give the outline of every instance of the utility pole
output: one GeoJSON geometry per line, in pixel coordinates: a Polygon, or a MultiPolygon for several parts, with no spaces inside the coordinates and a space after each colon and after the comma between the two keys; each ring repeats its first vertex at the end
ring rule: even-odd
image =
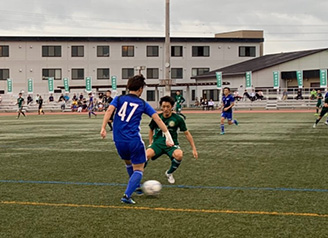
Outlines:
{"type": "Polygon", "coordinates": [[[169,95],[170,97],[171,91],[171,86],[170,67],[171,69],[170,60],[170,0],[166,0],[165,17],[165,56],[164,60],[165,64],[165,73],[164,77],[165,83],[165,95],[169,95]]]}

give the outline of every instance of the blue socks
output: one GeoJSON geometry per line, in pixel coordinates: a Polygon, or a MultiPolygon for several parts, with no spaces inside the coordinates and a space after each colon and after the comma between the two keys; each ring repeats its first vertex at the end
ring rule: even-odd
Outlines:
{"type": "Polygon", "coordinates": [[[130,179],[131,175],[132,177],[133,171],[133,166],[131,165],[126,165],[126,169],[130,179]]]}
{"type": "Polygon", "coordinates": [[[141,181],[143,176],[143,172],[141,171],[135,170],[137,171],[134,171],[130,178],[128,185],[126,189],[125,194],[128,198],[130,198],[132,194],[140,184],[141,181]]]}
{"type": "Polygon", "coordinates": [[[221,124],[221,132],[224,132],[224,124],[221,124]]]}

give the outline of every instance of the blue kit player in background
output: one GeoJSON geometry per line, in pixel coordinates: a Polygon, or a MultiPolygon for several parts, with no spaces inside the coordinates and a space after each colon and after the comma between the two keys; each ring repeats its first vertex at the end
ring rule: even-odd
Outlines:
{"type": "Polygon", "coordinates": [[[105,114],[102,125],[101,134],[102,138],[106,138],[106,127],[107,123],[116,108],[113,125],[113,138],[118,153],[122,160],[124,160],[127,172],[130,178],[126,190],[120,202],[134,205],[135,201],[131,197],[132,193],[139,187],[143,176],[144,167],[146,160],[146,154],[145,145],[140,134],[140,122],[142,118],[142,114],[146,114],[152,118],[163,132],[163,133],[166,138],[166,145],[172,147],[174,143],[168,129],[154,109],[146,102],[140,98],[144,87],[146,85],[145,78],[141,75],[137,75],[128,80],[127,89],[129,90],[129,94],[120,96],[114,98],[105,114]]]}
{"type": "Polygon", "coordinates": [[[97,116],[94,111],[94,108],[95,104],[94,106],[94,101],[92,93],[87,94],[89,95],[89,99],[88,112],[89,118],[91,118],[91,114],[94,114],[92,115],[97,116]]]}
{"type": "Polygon", "coordinates": [[[234,99],[233,95],[230,94],[230,88],[226,87],[223,90],[223,94],[221,106],[220,108],[222,109],[221,118],[221,133],[219,134],[223,135],[225,134],[224,125],[224,120],[226,119],[228,120],[228,124],[231,125],[233,124],[238,125],[238,124],[237,120],[233,120],[232,114],[232,108],[234,105],[234,99]]]}

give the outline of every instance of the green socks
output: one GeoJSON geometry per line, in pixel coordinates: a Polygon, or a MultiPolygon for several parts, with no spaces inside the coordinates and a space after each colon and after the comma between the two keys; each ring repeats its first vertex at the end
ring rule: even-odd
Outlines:
{"type": "Polygon", "coordinates": [[[173,173],[179,166],[181,163],[182,162],[175,159],[173,159],[171,163],[171,167],[170,168],[167,172],[169,174],[173,173]]]}

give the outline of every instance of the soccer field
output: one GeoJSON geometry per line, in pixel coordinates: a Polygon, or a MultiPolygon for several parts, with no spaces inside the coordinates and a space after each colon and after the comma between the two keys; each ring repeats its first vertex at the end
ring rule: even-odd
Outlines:
{"type": "MultiPolygon", "coordinates": [[[[164,185],[159,197],[135,197],[136,205],[124,205],[120,203],[128,178],[123,162],[119,159],[110,135],[103,141],[99,135],[103,115],[90,119],[85,114],[30,116],[18,120],[13,116],[0,116],[0,237],[328,237],[328,175],[327,140],[328,129],[321,121],[316,129],[312,128],[315,118],[312,113],[249,113],[235,114],[240,126],[226,126],[226,135],[220,136],[219,113],[215,114],[187,114],[187,125],[194,138],[199,155],[199,160],[193,159],[190,147],[184,135],[180,134],[180,144],[185,153],[183,162],[175,174],[176,185],[169,185],[164,174],[170,163],[169,158],[164,156],[149,163],[145,171],[143,181],[154,179],[159,181],[164,185]]],[[[142,136],[148,145],[148,118],[144,116],[141,127],[142,136]]]]}

